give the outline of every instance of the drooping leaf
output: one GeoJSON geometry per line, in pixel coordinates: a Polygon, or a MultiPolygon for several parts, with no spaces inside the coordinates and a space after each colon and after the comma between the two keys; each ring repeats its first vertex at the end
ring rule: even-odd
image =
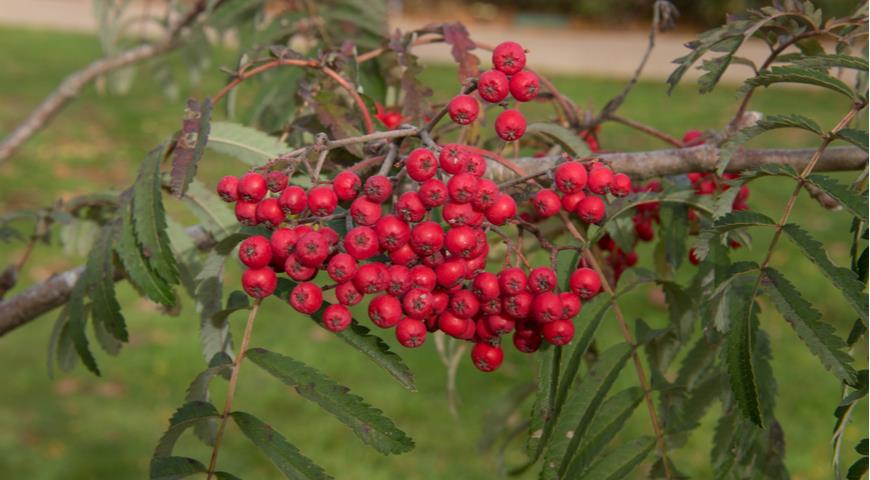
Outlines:
{"type": "Polygon", "coordinates": [[[593,418],[619,373],[632,353],[632,349],[629,345],[622,343],[609,348],[601,354],[577,387],[565,402],[554,427],[552,438],[546,449],[541,474],[542,479],[562,478],[593,418]]]}
{"type": "Polygon", "coordinates": [[[195,402],[189,402],[180,407],[170,418],[170,426],[160,439],[154,453],[153,457],[166,457],[171,456],[176,442],[183,432],[189,428],[193,427],[199,421],[211,418],[217,418],[221,415],[211,403],[200,401],[195,402]]]}
{"type": "Polygon", "coordinates": [[[160,165],[165,153],[165,147],[161,146],[151,150],[142,162],[133,193],[133,215],[134,231],[137,242],[152,271],[169,284],[177,284],[179,280],[179,274],[166,230],[166,215],[163,205],[161,193],[160,165]]]}
{"type": "Polygon", "coordinates": [[[543,436],[544,425],[555,420],[555,406],[559,375],[562,346],[544,346],[538,354],[539,362],[537,389],[534,403],[532,407],[529,425],[529,436],[526,447],[527,454],[531,458],[538,456],[543,445],[541,441],[543,436]]]}
{"type": "Polygon", "coordinates": [[[582,480],[619,480],[627,478],[632,471],[643,461],[655,445],[655,439],[651,437],[641,437],[622,444],[608,453],[597,462],[593,464],[583,476],[575,478],[582,480]]]}
{"type": "Polygon", "coordinates": [[[176,142],[172,157],[171,182],[171,188],[173,193],[180,198],[184,195],[189,184],[196,175],[197,165],[203,153],[208,140],[210,126],[211,104],[210,98],[206,98],[201,104],[192,98],[188,100],[183,119],[181,131],[176,142]]]}
{"type": "Polygon", "coordinates": [[[78,355],[88,370],[98,376],[102,375],[90,350],[86,334],[86,325],[88,317],[88,310],[84,303],[85,294],[88,287],[88,277],[83,274],[77,281],[72,290],[69,299],[65,308],[68,319],[65,329],[68,329],[68,333],[78,355]]]}
{"type": "Polygon", "coordinates": [[[849,128],[843,128],[835,136],[840,139],[849,142],[867,152],[868,150],[868,132],[861,130],[849,128]]]}
{"type": "Polygon", "coordinates": [[[169,307],[174,306],[176,298],[169,284],[162,278],[154,272],[140,249],[135,236],[133,215],[132,202],[125,202],[122,206],[122,220],[120,238],[115,246],[115,250],[121,260],[130,283],[142,294],[157,303],[169,307]]]}
{"type": "Polygon", "coordinates": [[[868,62],[867,58],[846,55],[828,54],[805,56],[792,61],[792,64],[799,67],[810,68],[820,68],[826,70],[833,68],[846,68],[864,71],[868,71],[868,62]]]}
{"type": "Polygon", "coordinates": [[[856,374],[850,356],[844,350],[846,346],[845,342],[837,336],[833,327],[823,321],[820,313],[808,302],[801,295],[792,283],[776,270],[768,267],[764,271],[762,287],[779,311],[809,348],[822,362],[824,366],[845,383],[854,383],[856,374]]]}
{"type": "Polygon", "coordinates": [[[128,335],[125,321],[120,309],[115,290],[113,252],[114,237],[118,232],[116,226],[108,225],[102,228],[100,236],[89,254],[85,272],[89,286],[89,293],[92,300],[92,307],[93,321],[102,325],[94,328],[103,328],[116,339],[123,342],[128,342],[128,335]]]}
{"type": "Polygon", "coordinates": [[[163,457],[155,457],[151,459],[149,471],[149,478],[152,480],[173,480],[207,472],[207,467],[197,460],[191,458],[172,456],[167,456],[163,457]]]}
{"type": "Polygon", "coordinates": [[[822,244],[816,240],[802,228],[795,224],[786,224],[783,228],[783,232],[787,235],[805,256],[818,266],[823,273],[845,297],[857,314],[866,322],[868,321],[868,310],[867,295],[863,292],[864,288],[863,283],[858,280],[854,272],[847,268],[837,266],[830,259],[822,244]]]}
{"type": "Polygon", "coordinates": [[[750,289],[740,289],[740,294],[734,296],[730,308],[730,331],[727,338],[726,359],[731,387],[738,404],[745,417],[759,427],[763,426],[755,369],[753,362],[753,353],[756,334],[758,327],[754,298],[750,289]]]}
{"type": "Polygon", "coordinates": [[[401,113],[405,116],[413,118],[421,117],[429,108],[428,97],[432,96],[432,89],[425,85],[420,79],[420,75],[423,69],[419,62],[418,57],[411,52],[413,36],[409,34],[403,35],[397,29],[394,34],[390,36],[388,46],[393,53],[396,63],[403,69],[400,81],[400,87],[404,97],[401,113]]]}
{"type": "Polygon", "coordinates": [[[336,383],[315,369],[288,357],[260,348],[255,348],[248,351],[247,358],[287,385],[292,387],[303,397],[316,403],[353,430],[360,439],[383,454],[395,454],[407,452],[414,447],[414,442],[388,418],[380,411],[365,403],[362,398],[350,393],[348,389],[336,383]]]}
{"type": "Polygon", "coordinates": [[[770,69],[759,72],[757,76],[747,80],[742,88],[741,86],[740,94],[752,88],[760,86],[768,87],[768,86],[779,83],[794,83],[818,86],[841,94],[852,100],[857,99],[856,95],[844,82],[821,71],[789,66],[775,66],[770,69]]]}
{"type": "Polygon", "coordinates": [[[835,199],[841,205],[853,215],[862,220],[865,224],[868,223],[868,202],[867,195],[856,192],[847,186],[842,184],[835,179],[821,174],[812,173],[806,177],[806,181],[818,188],[835,199]]]}
{"type": "Polygon", "coordinates": [[[534,123],[527,125],[526,133],[534,133],[546,136],[557,142],[573,156],[579,158],[588,157],[591,153],[587,145],[577,133],[560,125],[553,123],[545,123],[534,123]]]}
{"type": "MultiPolygon", "coordinates": [[[[222,353],[233,358],[232,341],[229,325],[227,321],[229,313],[224,314],[221,303],[223,288],[223,267],[226,260],[226,254],[219,253],[216,247],[206,258],[195,278],[195,286],[194,297],[200,318],[200,342],[206,362],[210,362],[215,355],[222,353]]],[[[237,239],[234,236],[227,239],[237,239]]]]}
{"type": "Polygon", "coordinates": [[[240,124],[228,122],[212,122],[207,146],[215,151],[232,156],[241,161],[253,166],[261,165],[285,152],[287,148],[279,139],[257,130],[240,124]]]}
{"type": "Polygon", "coordinates": [[[451,46],[451,54],[459,67],[458,71],[460,83],[464,81],[468,78],[477,77],[480,61],[477,56],[471,53],[477,46],[471,38],[465,26],[459,22],[445,23],[441,28],[444,42],[451,46]]]}
{"type": "MultiPolygon", "coordinates": [[[[206,402],[210,401],[209,388],[211,382],[215,376],[221,375],[226,377],[231,370],[232,364],[232,359],[227,355],[218,354],[214,356],[207,369],[199,374],[191,383],[188,388],[185,398],[185,403],[199,401],[206,402]]],[[[214,444],[216,434],[218,426],[218,421],[213,418],[207,418],[196,421],[193,426],[195,435],[205,444],[211,446],[214,444]]]]}
{"type": "Polygon", "coordinates": [[[722,51],[726,54],[707,60],[703,60],[700,69],[706,72],[698,78],[699,93],[703,94],[711,92],[718,83],[725,71],[731,63],[735,53],[741,46],[745,37],[741,35],[737,35],[726,39],[716,45],[715,51],[722,51]]]}
{"type": "Polygon", "coordinates": [[[297,447],[290,443],[279,433],[252,415],[239,411],[230,413],[233,419],[245,436],[255,444],[278,468],[288,479],[297,480],[331,479],[332,477],[325,473],[323,469],[301,453],[297,447]]]}
{"type": "Polygon", "coordinates": [[[811,119],[797,114],[791,114],[787,115],[772,115],[766,118],[759,120],[756,124],[741,130],[723,144],[719,152],[720,157],[717,163],[717,173],[721,175],[726,169],[728,164],[736,151],[743,145],[753,138],[765,132],[776,129],[787,128],[796,128],[805,130],[816,134],[820,136],[824,133],[817,123],[811,119]]]}

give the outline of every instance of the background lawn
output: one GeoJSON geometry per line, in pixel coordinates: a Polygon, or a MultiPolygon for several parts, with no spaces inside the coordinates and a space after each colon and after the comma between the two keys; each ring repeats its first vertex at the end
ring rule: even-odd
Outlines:
{"type": "MultiPolygon", "coordinates": [[[[97,352],[105,376],[97,378],[80,368],[52,380],[46,376],[45,349],[55,314],[49,314],[0,341],[0,363],[6,365],[0,409],[0,469],[6,478],[48,479],[143,478],[149,457],[172,412],[180,405],[188,383],[204,366],[198,343],[198,321],[189,300],[177,317],[167,317],[123,285],[120,290],[132,340],[117,359],[97,352]]],[[[461,418],[455,421],[446,410],[443,369],[431,343],[416,351],[399,351],[417,375],[418,393],[408,393],[360,355],[273,299],[266,303],[256,326],[252,344],[285,353],[316,366],[382,409],[417,442],[410,454],[385,458],[363,445],[339,422],[249,365],[244,365],[236,407],[262,417],[336,477],[351,479],[491,479],[496,466],[495,455],[476,450],[486,412],[515,386],[534,378],[535,360],[511,351],[502,369],[491,375],[480,374],[465,360],[460,369],[461,418]]],[[[57,198],[130,184],[143,153],[166,138],[179,124],[184,102],[168,100],[140,74],[129,96],[101,97],[91,88],[16,156],[0,167],[0,213],[48,205],[57,198]]],[[[779,381],[778,416],[786,433],[787,463],[795,479],[831,478],[830,437],[840,386],[763,298],[761,321],[773,340],[774,370],[779,381]]],[[[8,132],[62,77],[100,54],[97,40],[92,36],[0,28],[0,106],[0,134],[8,132]]],[[[693,85],[681,87],[669,98],[662,82],[640,83],[619,112],[679,137],[688,128],[718,128],[735,113],[735,88],[724,88],[700,97],[693,85]]],[[[844,300],[786,240],[777,248],[772,265],[783,270],[845,338],[854,319],[844,300]]],[[[829,128],[849,106],[842,98],[807,90],[782,89],[758,92],[750,108],[767,113],[803,113],[829,128]]],[[[825,211],[803,193],[793,217],[826,244],[835,262],[847,264],[849,216],[845,213],[825,211]]],[[[278,472],[231,425],[220,458],[220,467],[244,478],[278,478],[278,472]]],[[[674,453],[675,463],[696,478],[710,478],[708,455],[718,405],[709,413],[686,447],[674,453]]],[[[582,106],[598,108],[624,86],[622,81],[581,77],[555,77],[556,86],[582,106]]],[[[16,292],[54,272],[82,263],[82,257],[61,253],[56,246],[38,246],[16,292]]],[[[779,217],[792,183],[770,179],[754,182],[749,204],[775,218],[779,217]]],[[[665,312],[651,288],[640,288],[622,302],[627,315],[656,325],[665,321],[665,312]]],[[[607,124],[600,138],[605,149],[631,151],[666,146],[618,125],[607,124]]],[[[444,101],[456,87],[453,67],[428,68],[424,78],[436,88],[436,100],[444,101]]],[[[814,146],[810,136],[789,132],[765,135],[752,145],[792,147],[814,146]]],[[[867,433],[866,403],[853,418],[844,450],[847,467],[854,457],[852,446],[867,433]]],[[[204,83],[183,90],[184,96],[213,94],[225,77],[215,67],[204,83]]],[[[644,407],[638,408],[624,437],[651,431],[644,407]]],[[[176,453],[207,460],[207,448],[185,437],[176,453]]],[[[221,162],[199,169],[204,179],[212,179],[243,166],[221,162]]],[[[598,340],[602,348],[620,339],[613,317],[598,340]]],[[[758,233],[755,251],[741,250],[735,256],[758,259],[770,238],[758,233]]],[[[19,257],[20,243],[0,250],[0,266],[19,257]]],[[[859,368],[866,368],[867,344],[862,340],[855,351],[859,368]]],[[[522,461],[521,442],[507,452],[511,464],[522,461]]],[[[633,385],[634,373],[628,366],[616,388],[633,385]]],[[[641,248],[641,265],[650,266],[651,245],[641,248]]],[[[223,405],[222,382],[213,389],[217,406],[223,405]]],[[[233,318],[234,333],[241,338],[242,314],[233,318]]],[[[239,271],[230,267],[228,291],[239,271]]]]}

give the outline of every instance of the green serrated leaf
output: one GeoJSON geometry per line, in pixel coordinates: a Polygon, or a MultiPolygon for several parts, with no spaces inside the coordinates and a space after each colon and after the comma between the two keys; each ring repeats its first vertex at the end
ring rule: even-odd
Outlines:
{"type": "Polygon", "coordinates": [[[578,264],[580,256],[580,250],[560,250],[557,254],[556,260],[557,260],[556,270],[557,276],[557,284],[561,287],[563,291],[570,291],[569,282],[570,276],[576,268],[578,264]]]}
{"type": "Polygon", "coordinates": [[[726,360],[731,387],[738,404],[745,417],[760,428],[764,425],[760,410],[758,389],[754,365],[752,360],[755,340],[758,325],[754,307],[755,299],[751,296],[752,290],[743,288],[733,298],[730,307],[730,330],[728,334],[726,350],[726,360]]]}
{"type": "Polygon", "coordinates": [[[862,220],[865,224],[868,223],[868,200],[867,195],[856,192],[845,185],[830,177],[820,174],[813,173],[806,177],[806,181],[815,186],[832,197],[853,215],[862,220]]]}
{"type": "Polygon", "coordinates": [[[714,45],[713,51],[725,52],[725,55],[702,61],[700,69],[706,72],[698,78],[699,92],[703,94],[711,92],[718,83],[727,68],[730,64],[736,51],[740,48],[745,37],[741,35],[737,35],[726,39],[714,45]]]}
{"type": "Polygon", "coordinates": [[[170,456],[164,457],[155,457],[151,459],[149,471],[149,478],[152,480],[173,480],[207,472],[206,466],[197,460],[191,458],[170,456]]]}
{"type": "Polygon", "coordinates": [[[868,307],[867,296],[864,292],[864,285],[850,269],[835,265],[828,256],[824,246],[799,226],[795,224],[788,224],[783,227],[783,232],[788,236],[804,255],[817,265],[822,272],[846,298],[848,302],[861,319],[868,322],[868,307]]]}
{"type": "Polygon", "coordinates": [[[526,447],[527,454],[531,458],[537,457],[543,447],[543,432],[546,424],[555,421],[555,405],[559,380],[560,363],[562,350],[560,346],[544,346],[539,353],[539,372],[535,400],[531,410],[531,417],[529,423],[529,435],[526,447]]]}
{"type": "Polygon", "coordinates": [[[661,234],[661,241],[664,246],[665,257],[675,271],[686,257],[686,240],[688,236],[688,231],[689,225],[686,220],[688,215],[688,208],[684,205],[673,205],[671,206],[662,206],[659,211],[661,220],[661,227],[659,231],[661,234]]]}
{"type": "Polygon", "coordinates": [[[778,83],[797,83],[817,86],[828,89],[841,94],[847,97],[851,100],[855,100],[857,96],[844,82],[825,73],[817,70],[787,66],[775,66],[768,70],[759,72],[757,76],[747,80],[739,93],[744,93],[752,88],[760,86],[766,87],[778,83]]]}
{"type": "Polygon", "coordinates": [[[798,335],[807,345],[811,352],[819,358],[827,369],[831,371],[842,381],[846,383],[854,383],[857,374],[851,364],[853,359],[844,351],[846,343],[836,335],[833,327],[822,320],[821,314],[806,301],[792,284],[779,272],[772,268],[765,268],[764,275],[767,281],[763,281],[761,285],[765,292],[771,299],[788,323],[792,325],[798,335]]]}
{"type": "Polygon", "coordinates": [[[842,140],[849,142],[867,152],[868,150],[868,132],[861,130],[849,128],[844,128],[837,132],[836,137],[842,140]]]}
{"type": "Polygon", "coordinates": [[[732,211],[716,219],[710,228],[721,234],[735,229],[756,226],[777,226],[772,219],[761,213],[749,210],[742,211],[732,211]]]}
{"type": "Polygon", "coordinates": [[[325,473],[323,469],[301,453],[297,447],[287,441],[281,434],[277,432],[269,425],[261,421],[252,415],[237,411],[230,414],[243,433],[269,458],[288,479],[295,480],[329,479],[334,478],[325,473]]]}
{"type": "Polygon", "coordinates": [[[153,271],[167,283],[173,285],[179,282],[179,274],[166,229],[166,214],[163,207],[161,192],[160,165],[166,151],[164,145],[154,149],[147,154],[141,165],[133,195],[133,220],[135,237],[147,262],[153,271]]]}
{"type": "MultiPolygon", "coordinates": [[[[89,254],[84,275],[87,279],[92,305],[93,321],[97,330],[103,329],[119,341],[128,342],[128,334],[124,318],[120,310],[115,291],[113,249],[114,238],[118,232],[116,226],[108,225],[102,228],[100,236],[89,254]]],[[[110,350],[116,350],[110,346],[110,350]]]]}
{"type": "MultiPolygon", "coordinates": [[[[202,372],[192,381],[187,390],[185,398],[185,403],[198,401],[207,402],[210,400],[209,390],[208,389],[214,377],[218,375],[226,376],[231,372],[232,359],[227,355],[217,354],[212,360],[208,369],[202,372]]],[[[193,426],[195,435],[204,443],[209,446],[213,446],[218,427],[218,421],[214,418],[207,418],[196,421],[193,426]]]]}
{"type": "Polygon", "coordinates": [[[602,353],[590,370],[566,401],[556,422],[551,440],[545,452],[541,475],[541,479],[551,479],[562,478],[594,416],[619,373],[632,353],[632,349],[628,344],[616,344],[602,353]]]}
{"type": "Polygon", "coordinates": [[[194,426],[197,422],[211,418],[219,418],[220,414],[212,404],[208,402],[199,401],[195,402],[189,402],[180,407],[173,415],[170,420],[170,425],[166,432],[162,435],[155,450],[153,457],[167,457],[171,456],[176,442],[181,435],[185,430],[194,426]]]}
{"type": "Polygon", "coordinates": [[[350,393],[347,388],[336,383],[315,369],[293,359],[261,348],[254,348],[247,353],[247,358],[287,385],[292,387],[303,397],[316,403],[353,430],[360,439],[383,454],[395,454],[407,452],[414,447],[414,442],[388,418],[383,415],[381,411],[370,406],[359,397],[350,393]]]}
{"type": "Polygon", "coordinates": [[[102,375],[90,350],[86,334],[86,325],[88,317],[88,311],[84,303],[85,294],[88,287],[88,277],[83,274],[77,281],[72,290],[69,299],[65,308],[68,319],[65,329],[68,329],[68,333],[78,355],[88,370],[98,376],[102,375]]]}
{"type": "Polygon", "coordinates": [[[232,156],[252,166],[259,166],[287,151],[287,147],[276,138],[254,129],[240,124],[228,122],[212,122],[207,146],[215,151],[232,156]]]}
{"type": "Polygon", "coordinates": [[[791,62],[797,67],[812,68],[819,68],[827,70],[831,68],[844,68],[853,69],[861,71],[867,71],[869,67],[867,58],[846,55],[828,54],[822,54],[802,57],[791,62]]]}
{"type": "Polygon", "coordinates": [[[122,208],[122,220],[120,238],[115,246],[115,250],[121,260],[130,283],[142,294],[158,304],[170,307],[174,306],[176,298],[169,284],[159,276],[154,273],[140,249],[135,237],[133,215],[131,202],[125,202],[122,208]]]}
{"type": "Polygon", "coordinates": [[[569,129],[553,123],[532,123],[527,126],[526,133],[535,133],[547,136],[556,141],[574,157],[580,158],[589,157],[591,153],[587,145],[577,133],[569,129]]]}
{"type": "Polygon", "coordinates": [[[632,471],[643,461],[655,445],[655,439],[651,437],[642,437],[627,442],[615,448],[590,467],[588,471],[581,477],[575,477],[579,480],[619,480],[627,478],[632,471]]]}
{"type": "Polygon", "coordinates": [[[765,132],[776,129],[787,128],[797,128],[812,132],[820,136],[824,133],[817,123],[811,119],[798,114],[790,114],[788,115],[772,115],[766,118],[760,120],[754,125],[743,129],[724,143],[719,151],[720,157],[717,163],[716,171],[720,175],[724,172],[737,149],[753,138],[765,132]]]}

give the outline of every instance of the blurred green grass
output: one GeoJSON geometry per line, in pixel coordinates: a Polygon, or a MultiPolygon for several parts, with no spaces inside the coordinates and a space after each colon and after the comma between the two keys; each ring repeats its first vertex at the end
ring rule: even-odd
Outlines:
{"type": "MultiPolygon", "coordinates": [[[[81,368],[50,381],[44,363],[47,340],[55,314],[50,314],[2,339],[0,360],[6,367],[0,410],[0,471],[10,478],[46,479],[139,478],[145,475],[149,457],[172,412],[181,403],[188,382],[205,366],[199,351],[196,315],[189,300],[178,317],[165,316],[122,284],[120,292],[131,334],[130,344],[116,359],[97,352],[105,376],[96,379],[81,368]]],[[[408,393],[367,360],[276,301],[268,301],[258,319],[252,344],[288,354],[317,367],[385,411],[418,443],[410,454],[385,458],[361,444],[342,424],[249,365],[244,365],[236,407],[265,419],[337,478],[370,479],[487,479],[495,477],[495,454],[476,450],[486,412],[516,385],[534,378],[534,359],[512,352],[498,373],[482,376],[464,361],[458,375],[461,419],[455,421],[447,411],[443,369],[430,342],[421,349],[399,351],[417,375],[418,393],[408,393]]],[[[119,97],[100,96],[91,87],[14,158],[0,166],[0,212],[48,205],[57,198],[109,188],[120,189],[132,182],[142,154],[176,130],[184,104],[166,100],[141,71],[129,95],[119,97]]],[[[762,300],[762,325],[771,335],[779,384],[778,417],[786,432],[787,463],[795,479],[831,478],[829,435],[841,389],[834,377],[824,370],[768,302],[762,300]]],[[[5,48],[0,57],[0,133],[7,132],[66,75],[100,54],[96,38],[87,35],[1,28],[0,42],[5,48]]],[[[692,85],[681,86],[668,98],[662,82],[641,82],[620,110],[623,115],[652,125],[678,138],[688,128],[716,128],[728,120],[735,109],[735,88],[724,87],[702,97],[692,85]]],[[[786,273],[844,337],[854,319],[840,294],[787,242],[781,242],[772,264],[786,273]]],[[[759,92],[750,108],[771,113],[802,113],[830,127],[849,106],[840,97],[815,91],[783,89],[759,92]]],[[[826,245],[835,261],[846,264],[849,219],[846,213],[824,211],[803,193],[793,216],[826,245]]],[[[278,472],[231,425],[220,459],[220,467],[246,478],[277,478],[278,472]]],[[[605,78],[554,77],[556,86],[580,105],[597,108],[622,89],[623,82],[605,78]]],[[[673,453],[676,464],[696,478],[709,478],[708,454],[718,408],[713,408],[686,447],[673,453]]],[[[59,248],[39,245],[16,291],[83,260],[59,254],[59,248]]],[[[777,218],[793,185],[777,178],[753,183],[750,206],[777,218]]],[[[665,147],[660,143],[619,125],[607,124],[600,135],[605,149],[627,151],[665,147]]],[[[640,289],[622,302],[627,316],[658,325],[667,316],[650,289],[640,289]]],[[[451,67],[428,68],[423,78],[436,89],[435,100],[444,101],[455,89],[455,70],[451,67]]],[[[787,132],[764,135],[752,145],[792,147],[813,146],[812,138],[801,133],[787,132]]],[[[866,407],[859,409],[848,430],[845,466],[855,457],[851,446],[866,434],[866,407]]],[[[201,96],[217,91],[224,76],[215,67],[204,83],[185,88],[185,94],[201,96]]],[[[635,412],[625,435],[649,433],[648,417],[642,407],[635,412]]],[[[182,441],[177,453],[205,459],[209,451],[189,438],[182,441]]],[[[761,232],[755,236],[755,250],[741,249],[735,256],[758,259],[770,239],[761,232]]],[[[611,317],[600,338],[602,347],[619,341],[619,333],[611,317]]],[[[17,243],[0,251],[0,265],[19,257],[22,248],[17,243]]],[[[199,170],[206,180],[227,173],[223,162],[199,170]]],[[[866,367],[867,343],[861,340],[855,352],[860,367],[866,367]]],[[[522,461],[521,441],[506,454],[512,464],[522,461]]],[[[626,368],[618,386],[634,385],[634,372],[626,368]]],[[[650,246],[641,248],[641,263],[649,266],[650,246]]],[[[240,315],[231,320],[238,339],[243,320],[240,315]]],[[[214,403],[223,405],[222,385],[216,386],[214,403]]],[[[239,271],[231,267],[227,277],[230,290],[239,271]]],[[[546,107],[531,105],[528,111],[545,113],[546,107]]]]}

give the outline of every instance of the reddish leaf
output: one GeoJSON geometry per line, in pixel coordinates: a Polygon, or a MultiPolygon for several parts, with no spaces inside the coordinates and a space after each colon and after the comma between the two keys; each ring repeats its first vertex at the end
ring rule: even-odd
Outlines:
{"type": "Polygon", "coordinates": [[[476,48],[476,44],[471,39],[465,26],[459,22],[454,22],[441,25],[442,32],[445,42],[452,46],[451,53],[456,62],[459,64],[459,77],[461,82],[471,77],[476,77],[479,72],[479,68],[480,61],[478,57],[470,52],[476,48]]]}
{"type": "Polygon", "coordinates": [[[189,184],[196,174],[197,163],[202,156],[209,135],[210,125],[211,101],[207,99],[201,104],[193,99],[188,99],[181,130],[172,154],[171,184],[172,192],[179,198],[183,196],[189,184]]]}

